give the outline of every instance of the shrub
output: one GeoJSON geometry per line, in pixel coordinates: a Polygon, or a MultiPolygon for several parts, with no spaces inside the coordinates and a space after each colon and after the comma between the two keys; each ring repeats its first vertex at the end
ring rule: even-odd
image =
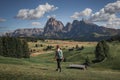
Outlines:
{"type": "Polygon", "coordinates": [[[88,56],[87,56],[84,63],[83,64],[87,66],[90,66],[90,60],[88,56]]]}

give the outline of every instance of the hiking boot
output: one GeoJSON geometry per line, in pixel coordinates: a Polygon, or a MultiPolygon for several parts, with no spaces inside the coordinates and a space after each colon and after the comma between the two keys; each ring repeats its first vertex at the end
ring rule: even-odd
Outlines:
{"type": "Polygon", "coordinates": [[[61,72],[61,69],[58,71],[61,72]]]}
{"type": "Polygon", "coordinates": [[[58,69],[55,70],[58,71],[58,69]]]}

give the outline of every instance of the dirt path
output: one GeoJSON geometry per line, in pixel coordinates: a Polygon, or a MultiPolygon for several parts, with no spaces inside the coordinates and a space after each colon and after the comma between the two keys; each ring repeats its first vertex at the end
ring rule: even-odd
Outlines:
{"type": "Polygon", "coordinates": [[[55,51],[43,51],[39,52],[33,53],[29,56],[37,56],[41,54],[46,54],[54,52],[55,51]]]}

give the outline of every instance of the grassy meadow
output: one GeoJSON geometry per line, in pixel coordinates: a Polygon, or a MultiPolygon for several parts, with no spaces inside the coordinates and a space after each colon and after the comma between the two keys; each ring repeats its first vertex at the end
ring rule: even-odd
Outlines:
{"type": "Polygon", "coordinates": [[[28,59],[23,59],[25,58],[20,59],[5,57],[0,56],[0,80],[120,80],[120,53],[119,55],[120,49],[120,43],[118,42],[116,42],[108,43],[110,47],[110,55],[112,56],[110,60],[107,59],[102,62],[98,63],[95,64],[91,63],[87,70],[73,69],[66,68],[71,64],[81,64],[85,62],[86,57],[88,57],[90,61],[91,62],[94,58],[94,52],[97,42],[83,42],[71,41],[53,40],[46,40],[46,41],[28,42],[31,53],[31,57],[28,59]],[[54,58],[55,48],[56,45],[60,45],[61,49],[62,48],[64,55],[65,59],[66,57],[66,62],[62,62],[62,72],[57,72],[55,71],[56,67],[56,62],[54,58]],[[79,47],[84,46],[84,49],[79,51],[76,50],[70,51],[67,50],[74,47],[76,47],[77,44],[79,47]],[[48,45],[53,46],[53,48],[49,50],[45,51],[44,50],[48,45]],[[36,46],[37,43],[37,48],[36,46]]]}

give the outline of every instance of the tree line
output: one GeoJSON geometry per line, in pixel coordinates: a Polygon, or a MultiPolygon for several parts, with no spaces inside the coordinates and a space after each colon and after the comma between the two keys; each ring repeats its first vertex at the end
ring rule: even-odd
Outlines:
{"type": "Polygon", "coordinates": [[[28,45],[26,41],[26,40],[13,37],[5,36],[7,37],[0,37],[0,55],[5,57],[9,57],[22,58],[29,58],[30,56],[28,45]]]}

